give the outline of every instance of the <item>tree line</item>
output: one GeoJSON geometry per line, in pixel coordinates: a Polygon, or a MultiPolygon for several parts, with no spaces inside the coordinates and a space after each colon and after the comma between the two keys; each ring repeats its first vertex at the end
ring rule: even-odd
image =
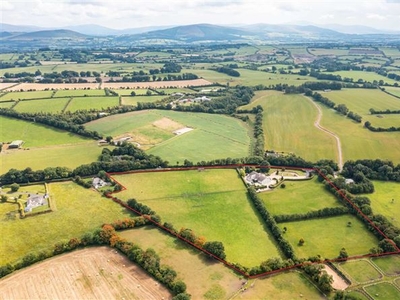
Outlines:
{"type": "Polygon", "coordinates": [[[373,132],[393,132],[400,131],[400,126],[398,127],[390,126],[392,127],[385,128],[379,127],[375,127],[370,123],[372,122],[367,121],[364,123],[364,127],[373,132]]]}

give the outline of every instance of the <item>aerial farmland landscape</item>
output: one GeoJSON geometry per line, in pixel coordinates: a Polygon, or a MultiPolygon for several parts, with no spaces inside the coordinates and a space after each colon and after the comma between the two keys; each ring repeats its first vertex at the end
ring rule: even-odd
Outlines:
{"type": "Polygon", "coordinates": [[[359,300],[400,299],[400,29],[400,3],[395,0],[373,0],[363,3],[292,1],[159,1],[138,1],[134,4],[127,1],[41,1],[5,1],[2,5],[0,54],[0,299],[171,299],[175,300],[264,299],[306,299],[359,300]]]}

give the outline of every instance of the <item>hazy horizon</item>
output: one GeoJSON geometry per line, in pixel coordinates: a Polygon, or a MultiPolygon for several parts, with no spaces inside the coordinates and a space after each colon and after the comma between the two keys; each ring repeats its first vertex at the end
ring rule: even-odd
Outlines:
{"type": "Polygon", "coordinates": [[[362,1],[358,0],[349,2],[341,0],[335,1],[319,1],[299,0],[277,1],[241,0],[193,0],[189,2],[182,0],[160,1],[149,1],[139,0],[131,1],[115,0],[111,2],[103,0],[63,0],[59,1],[51,0],[34,0],[16,1],[4,0],[1,3],[2,23],[50,28],[55,28],[91,24],[103,26],[114,29],[122,29],[155,26],[174,26],[205,23],[220,25],[247,24],[265,23],[270,24],[311,24],[323,26],[332,24],[360,26],[366,26],[386,30],[398,30],[400,26],[400,0],[376,0],[362,1]]]}

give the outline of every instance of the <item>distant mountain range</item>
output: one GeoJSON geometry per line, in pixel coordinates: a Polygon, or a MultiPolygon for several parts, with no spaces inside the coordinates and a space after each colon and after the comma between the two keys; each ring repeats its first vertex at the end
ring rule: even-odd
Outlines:
{"type": "Polygon", "coordinates": [[[279,25],[269,24],[261,24],[226,26],[221,26],[209,24],[198,24],[170,27],[147,27],[118,30],[96,25],[78,25],[60,29],[45,29],[33,26],[21,26],[6,24],[0,24],[0,43],[8,46],[23,43],[24,47],[29,47],[29,41],[34,41],[39,45],[45,45],[51,40],[55,46],[55,41],[68,40],[70,45],[75,42],[82,46],[82,40],[93,41],[108,41],[109,45],[129,45],[173,43],[230,42],[260,43],[267,42],[337,42],[358,42],[362,41],[377,42],[400,41],[400,32],[387,32],[363,26],[347,26],[331,24],[325,28],[313,25],[306,25],[284,24],[279,25]],[[355,30],[363,33],[355,34],[355,30]]]}

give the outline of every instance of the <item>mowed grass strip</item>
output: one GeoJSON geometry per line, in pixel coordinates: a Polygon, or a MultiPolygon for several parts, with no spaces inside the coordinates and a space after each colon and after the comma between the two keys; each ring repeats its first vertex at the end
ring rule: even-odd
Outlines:
{"type": "Polygon", "coordinates": [[[33,100],[29,100],[19,101],[17,105],[13,108],[17,111],[20,112],[26,112],[33,113],[37,112],[54,113],[61,113],[68,102],[70,98],[59,98],[55,99],[49,99],[33,100]]]}
{"type": "Polygon", "coordinates": [[[77,97],[72,99],[72,100],[65,111],[70,111],[72,112],[80,110],[99,109],[104,109],[110,107],[118,106],[119,104],[119,98],[117,97],[77,97]]]}
{"type": "Polygon", "coordinates": [[[356,123],[347,118],[340,115],[335,111],[318,104],[323,112],[323,116],[321,121],[321,125],[338,135],[341,141],[343,156],[343,160],[372,159],[387,159],[393,161],[395,164],[400,163],[400,132],[372,132],[365,128],[363,124],[356,123]]]}
{"type": "Polygon", "coordinates": [[[24,144],[23,147],[35,147],[53,145],[72,144],[89,141],[89,139],[68,132],[32,122],[0,116],[0,132],[1,142],[9,142],[15,140],[23,140],[24,144]]]}
{"type": "Polygon", "coordinates": [[[285,181],[286,186],[284,190],[280,188],[270,191],[260,193],[259,196],[264,202],[268,211],[274,215],[283,214],[297,214],[306,213],[310,211],[322,209],[326,207],[339,207],[343,206],[337,199],[324,188],[324,185],[318,182],[317,178],[306,181],[285,181]]]}
{"type": "Polygon", "coordinates": [[[400,227],[400,214],[399,216],[400,208],[400,183],[379,181],[373,181],[375,189],[374,193],[366,196],[370,198],[372,208],[374,213],[383,215],[389,219],[395,226],[400,227]]]}
{"type": "Polygon", "coordinates": [[[183,242],[165,233],[159,229],[151,226],[118,232],[120,236],[125,239],[139,245],[144,250],[150,248],[154,249],[159,256],[161,264],[165,264],[171,266],[178,274],[178,278],[182,278],[187,285],[187,291],[191,294],[193,299],[228,299],[242,286],[242,279],[222,264],[210,259],[199,251],[188,246],[183,242]]]}
{"type": "Polygon", "coordinates": [[[103,89],[80,89],[74,90],[68,89],[70,90],[57,90],[54,96],[55,97],[74,97],[95,96],[105,96],[105,90],[103,89]]]}
{"type": "Polygon", "coordinates": [[[102,150],[97,144],[97,142],[83,142],[83,143],[42,147],[35,147],[28,150],[11,150],[3,151],[0,155],[1,164],[0,167],[0,173],[3,174],[12,168],[20,170],[30,167],[34,170],[41,170],[50,167],[66,167],[73,169],[83,164],[88,164],[97,160],[102,150]]]}
{"type": "Polygon", "coordinates": [[[50,98],[53,92],[54,91],[32,91],[28,92],[9,92],[4,95],[0,97],[0,101],[12,100],[33,99],[50,98]]]}
{"type": "Polygon", "coordinates": [[[375,284],[364,287],[364,289],[368,294],[368,295],[374,299],[400,299],[400,291],[392,284],[387,282],[384,282],[375,284]]]}
{"type": "Polygon", "coordinates": [[[171,222],[178,230],[183,227],[192,229],[199,236],[204,236],[207,241],[222,241],[225,247],[228,261],[237,262],[249,267],[254,266],[271,257],[281,257],[272,238],[264,227],[263,223],[250,203],[244,186],[235,170],[208,170],[203,172],[193,171],[121,175],[113,177],[128,189],[117,196],[124,200],[134,198],[150,207],[159,214],[164,222],[171,222]]]}
{"type": "Polygon", "coordinates": [[[358,260],[356,261],[350,261],[342,263],[339,264],[339,267],[345,271],[351,278],[352,279],[358,283],[365,283],[373,280],[380,279],[382,276],[371,264],[368,260],[358,260]]]}
{"type": "Polygon", "coordinates": [[[361,255],[369,253],[369,249],[377,246],[378,240],[366,229],[365,225],[354,216],[349,214],[342,216],[309,220],[305,221],[283,223],[277,224],[281,229],[286,228],[285,238],[290,242],[293,247],[295,252],[298,257],[306,258],[312,256],[321,255],[322,258],[332,259],[338,257],[340,250],[344,247],[350,256],[361,255]],[[306,242],[301,247],[298,243],[301,238],[306,242]],[[348,222],[351,222],[351,227],[348,226],[348,222]]]}
{"type": "Polygon", "coordinates": [[[391,276],[396,275],[400,275],[400,254],[399,254],[388,256],[376,258],[372,258],[372,262],[382,270],[386,275],[391,276]]]}
{"type": "Polygon", "coordinates": [[[4,221],[4,216],[1,216],[0,223],[2,242],[2,247],[0,247],[0,265],[15,261],[30,252],[35,252],[44,249],[51,249],[57,241],[68,240],[74,237],[81,237],[85,232],[97,229],[104,223],[131,216],[129,212],[110,200],[103,197],[97,192],[90,189],[83,188],[72,182],[65,182],[61,183],[54,183],[48,184],[50,197],[57,211],[24,219],[17,218],[11,221],[4,221]]]}
{"type": "Polygon", "coordinates": [[[265,94],[261,91],[261,95],[257,92],[255,97],[251,104],[246,106],[240,107],[240,109],[248,109],[260,105],[264,108],[263,117],[263,124],[265,144],[266,149],[272,149],[276,151],[292,152],[300,156],[305,159],[313,161],[326,158],[335,160],[337,156],[336,142],[331,136],[317,129],[313,124],[317,117],[317,110],[309,100],[300,95],[286,95],[280,92],[270,92],[265,94]]]}

